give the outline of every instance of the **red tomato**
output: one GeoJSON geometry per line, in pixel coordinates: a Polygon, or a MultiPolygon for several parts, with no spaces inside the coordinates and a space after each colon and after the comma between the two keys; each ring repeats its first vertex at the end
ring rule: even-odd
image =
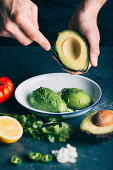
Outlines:
{"type": "Polygon", "coordinates": [[[0,77],[0,103],[2,103],[6,101],[10,96],[13,90],[13,84],[9,78],[5,77],[0,77]]]}

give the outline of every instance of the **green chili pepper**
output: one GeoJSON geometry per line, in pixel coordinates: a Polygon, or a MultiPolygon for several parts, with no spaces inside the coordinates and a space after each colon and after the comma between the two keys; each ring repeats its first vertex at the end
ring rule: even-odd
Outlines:
{"type": "Polygon", "coordinates": [[[47,154],[43,156],[41,160],[42,162],[46,163],[51,161],[53,157],[51,156],[53,155],[47,154]]]}
{"type": "Polygon", "coordinates": [[[30,160],[35,161],[40,161],[42,158],[42,154],[37,152],[29,152],[27,155],[30,160]]]}
{"type": "Polygon", "coordinates": [[[11,160],[10,158],[11,163],[16,165],[20,165],[22,161],[21,162],[21,158],[17,156],[13,156],[12,158],[11,156],[11,160]]]}

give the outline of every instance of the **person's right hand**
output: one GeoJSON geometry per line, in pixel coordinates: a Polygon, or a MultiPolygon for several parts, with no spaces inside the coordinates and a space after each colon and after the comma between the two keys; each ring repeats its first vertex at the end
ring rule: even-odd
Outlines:
{"type": "Polygon", "coordinates": [[[0,0],[0,36],[16,38],[20,43],[26,46],[30,44],[34,41],[38,43],[40,46],[46,50],[50,50],[51,46],[49,42],[39,30],[38,21],[38,8],[34,3],[29,0],[0,0]]]}

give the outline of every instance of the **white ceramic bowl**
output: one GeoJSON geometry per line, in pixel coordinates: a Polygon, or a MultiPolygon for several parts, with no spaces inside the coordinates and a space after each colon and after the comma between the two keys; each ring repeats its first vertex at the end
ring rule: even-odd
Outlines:
{"type": "Polygon", "coordinates": [[[33,77],[28,79],[23,82],[16,88],[15,93],[15,97],[18,102],[23,106],[33,113],[37,114],[41,116],[54,115],[61,115],[65,118],[71,118],[79,116],[87,112],[93,108],[94,106],[98,104],[101,99],[102,95],[102,91],[98,84],[92,80],[83,76],[77,75],[71,75],[67,73],[51,73],[49,74],[45,74],[33,77]],[[60,91],[64,88],[77,88],[82,89],[89,94],[93,101],[93,105],[84,109],[75,111],[75,112],[57,113],[48,112],[39,110],[36,109],[31,106],[30,105],[28,101],[28,97],[32,92],[33,91],[40,87],[42,87],[41,86],[49,88],[58,93],[60,91]]]}

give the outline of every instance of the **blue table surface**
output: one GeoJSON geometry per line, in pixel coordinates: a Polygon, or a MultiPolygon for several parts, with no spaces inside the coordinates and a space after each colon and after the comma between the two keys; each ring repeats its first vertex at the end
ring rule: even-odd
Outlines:
{"type": "MultiPolygon", "coordinates": [[[[44,141],[40,141],[24,136],[17,142],[13,144],[4,144],[0,143],[0,170],[15,170],[20,169],[29,170],[27,169],[34,170],[47,170],[45,169],[54,170],[60,169],[65,170],[113,170],[113,138],[103,141],[98,142],[90,139],[86,138],[81,134],[79,126],[85,115],[79,117],[67,120],[65,121],[73,125],[74,129],[74,133],[70,140],[64,143],[57,142],[53,144],[44,141]],[[67,143],[69,143],[77,148],[78,156],[76,163],[69,163],[61,164],[54,160],[50,163],[46,164],[40,163],[32,163],[27,161],[24,157],[25,153],[32,151],[37,151],[43,153],[43,154],[52,152],[50,150],[56,150],[63,146],[65,147],[67,143]],[[14,166],[9,163],[9,158],[14,155],[17,155],[21,157],[23,161],[21,166],[14,166]]],[[[60,72],[64,72],[54,59],[51,56],[51,52],[45,52],[42,48],[38,47],[27,47],[0,47],[0,77],[4,76],[8,77],[12,80],[14,84],[14,89],[23,81],[31,77],[36,76],[42,74],[56,72],[54,73],[60,72]]],[[[98,83],[102,89],[103,93],[103,96],[101,101],[95,108],[91,110],[88,114],[93,111],[103,109],[113,109],[113,47],[102,47],[101,52],[99,58],[98,67],[90,69],[88,73],[83,75],[90,78],[98,83]]],[[[13,91],[11,98],[6,102],[0,105],[0,112],[5,113],[19,113],[21,114],[28,113],[23,107],[19,105],[15,99],[13,91]]]]}

